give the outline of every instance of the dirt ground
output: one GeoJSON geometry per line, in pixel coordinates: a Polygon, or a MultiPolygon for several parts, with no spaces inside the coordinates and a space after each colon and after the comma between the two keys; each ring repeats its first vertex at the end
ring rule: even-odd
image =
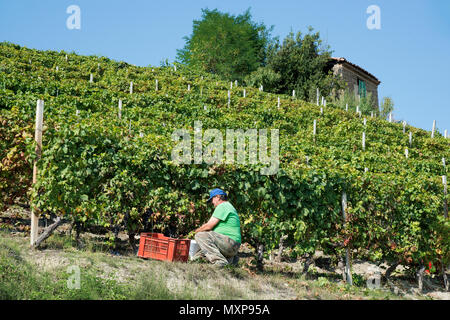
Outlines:
{"type": "MultiPolygon", "coordinates": [[[[361,292],[341,293],[345,284],[341,276],[342,270],[326,263],[329,258],[318,251],[315,255],[315,264],[311,265],[307,275],[302,275],[304,261],[287,261],[277,262],[273,259],[264,260],[265,273],[258,273],[254,267],[254,250],[247,244],[242,245],[239,254],[240,259],[239,267],[230,272],[223,272],[207,264],[189,263],[172,263],[138,258],[128,245],[128,235],[120,233],[121,244],[118,251],[112,252],[106,247],[99,247],[105,236],[91,233],[82,233],[81,248],[75,248],[68,244],[70,225],[64,224],[37,250],[29,249],[29,211],[15,206],[0,214],[0,233],[23,248],[22,252],[26,260],[47,271],[60,270],[74,264],[82,268],[94,268],[101,278],[113,279],[120,283],[138,282],[143,273],[162,274],[168,289],[173,293],[189,289],[200,297],[202,292],[210,292],[207,298],[284,299],[356,299],[367,298],[361,292]]],[[[417,282],[405,276],[406,267],[398,266],[392,275],[390,284],[383,283],[378,287],[379,291],[391,294],[389,298],[450,300],[450,293],[444,291],[441,277],[427,277],[422,293],[419,292],[417,282]]],[[[371,262],[355,260],[352,265],[353,274],[358,275],[360,281],[365,282],[370,278],[373,285],[377,284],[376,279],[379,274],[384,274],[387,265],[377,265],[371,262]]],[[[368,298],[377,299],[378,296],[369,294],[368,298]]],[[[40,220],[41,227],[45,227],[45,221],[40,220]]]]}

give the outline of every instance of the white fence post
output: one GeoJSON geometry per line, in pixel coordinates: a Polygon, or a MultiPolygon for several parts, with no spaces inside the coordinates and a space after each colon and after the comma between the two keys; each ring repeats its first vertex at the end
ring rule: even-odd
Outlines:
{"type": "Polygon", "coordinates": [[[316,132],[317,126],[316,121],[314,118],[313,125],[313,139],[315,143],[316,140],[316,132]]]}
{"type": "MultiPolygon", "coordinates": [[[[346,263],[345,270],[346,280],[349,285],[352,286],[352,278],[350,260],[350,249],[348,245],[346,247],[346,263]]],[[[347,197],[345,192],[343,192],[342,197],[342,210],[344,221],[344,228],[346,225],[346,220],[347,214],[346,216],[347,204],[347,197]]]]}
{"type": "Polygon", "coordinates": [[[319,90],[317,87],[316,92],[316,103],[318,107],[319,105],[319,90]]]}
{"type": "Polygon", "coordinates": [[[365,150],[365,146],[366,146],[365,142],[366,138],[365,136],[365,132],[363,132],[362,137],[362,147],[364,152],[365,150]]]}
{"type": "Polygon", "coordinates": [[[444,214],[445,218],[448,218],[448,206],[446,196],[447,198],[447,176],[445,175],[441,177],[443,178],[442,179],[444,187],[444,198],[445,196],[444,203],[444,214]]]}
{"type": "Polygon", "coordinates": [[[433,124],[432,129],[431,138],[434,138],[435,129],[436,125],[436,120],[433,120],[433,124]]]}
{"type": "MultiPolygon", "coordinates": [[[[35,134],[36,148],[35,150],[37,157],[36,161],[34,161],[33,172],[33,177],[32,181],[33,185],[37,183],[37,160],[39,160],[41,156],[42,150],[42,138],[43,122],[44,104],[44,100],[37,100],[36,115],[35,130],[35,134]]],[[[31,223],[30,242],[31,246],[34,246],[36,241],[38,237],[38,228],[39,214],[35,210],[35,208],[31,208],[31,223]]]]}

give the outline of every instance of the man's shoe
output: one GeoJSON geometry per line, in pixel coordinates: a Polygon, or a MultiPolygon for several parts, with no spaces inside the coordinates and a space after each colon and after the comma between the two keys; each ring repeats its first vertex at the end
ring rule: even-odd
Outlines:
{"type": "Polygon", "coordinates": [[[227,259],[229,264],[235,266],[237,266],[239,261],[239,258],[237,254],[236,255],[232,257],[227,259]]]}

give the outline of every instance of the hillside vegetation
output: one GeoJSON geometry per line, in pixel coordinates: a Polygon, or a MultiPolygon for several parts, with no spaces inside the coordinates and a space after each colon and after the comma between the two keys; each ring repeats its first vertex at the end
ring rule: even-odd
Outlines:
{"type": "Polygon", "coordinates": [[[351,248],[353,257],[408,265],[413,268],[433,262],[434,272],[440,272],[449,261],[449,223],[443,213],[444,202],[442,176],[448,174],[441,158],[450,159],[450,140],[437,133],[433,139],[427,131],[408,126],[404,134],[402,125],[336,108],[329,104],[320,111],[320,107],[287,96],[271,94],[218,79],[211,75],[198,75],[180,66],[140,67],[102,57],[77,55],[73,53],[33,50],[8,43],[0,43],[0,182],[1,200],[4,206],[17,202],[29,202],[41,210],[43,215],[58,215],[72,221],[78,233],[88,226],[99,226],[113,233],[122,228],[132,237],[150,225],[156,231],[175,225],[178,237],[184,237],[212,214],[205,200],[209,190],[219,186],[227,191],[241,218],[243,240],[254,246],[264,244],[266,253],[276,249],[282,235],[288,236],[284,243],[292,257],[306,255],[321,250],[336,257],[343,257],[346,246],[351,248]],[[194,141],[194,121],[201,121],[203,129],[219,129],[225,139],[227,129],[279,129],[279,169],[275,175],[261,175],[262,164],[176,164],[170,157],[175,144],[171,134],[178,129],[187,129],[194,141]],[[35,111],[38,98],[45,101],[42,159],[38,163],[38,183],[31,189],[35,111]],[[344,226],[341,202],[343,191],[348,199],[347,220],[344,226]],[[317,122],[317,135],[313,136],[313,121],[317,122]],[[410,130],[414,139],[410,148],[408,134],[410,130]],[[119,98],[122,102],[121,118],[118,115],[119,98]],[[365,151],[362,146],[363,131],[366,139],[365,151]],[[130,94],[130,81],[134,90],[130,94]],[[228,89],[231,98],[228,106],[228,89]]]}

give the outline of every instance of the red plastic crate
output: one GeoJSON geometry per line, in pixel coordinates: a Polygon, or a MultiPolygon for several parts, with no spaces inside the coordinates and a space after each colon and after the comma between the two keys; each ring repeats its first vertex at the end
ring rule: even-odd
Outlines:
{"type": "Polygon", "coordinates": [[[187,262],[189,257],[190,241],[189,239],[176,239],[167,237],[160,233],[141,233],[140,238],[140,242],[138,254],[138,257],[145,258],[150,258],[158,260],[175,261],[187,262]]]}

